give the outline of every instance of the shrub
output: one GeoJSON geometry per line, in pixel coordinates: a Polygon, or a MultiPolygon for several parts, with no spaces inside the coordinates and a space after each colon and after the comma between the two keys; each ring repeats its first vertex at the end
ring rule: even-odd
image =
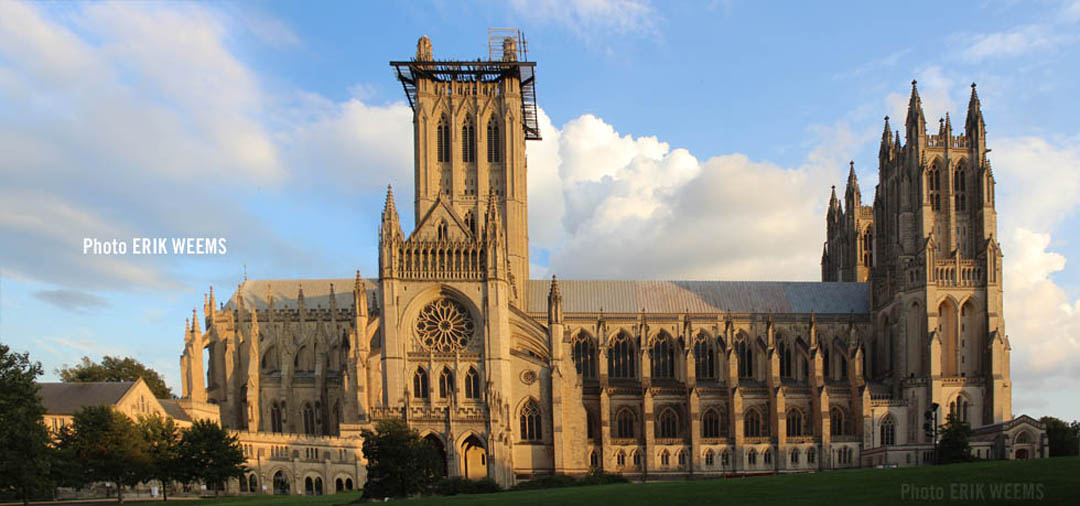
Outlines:
{"type": "Polygon", "coordinates": [[[613,473],[608,473],[598,468],[594,468],[589,474],[578,480],[578,484],[583,485],[601,485],[621,483],[629,483],[629,480],[625,477],[619,474],[613,473]]]}
{"type": "Polygon", "coordinates": [[[575,486],[579,484],[577,480],[571,476],[563,474],[553,474],[540,477],[527,481],[518,484],[513,487],[516,490],[530,490],[552,488],[557,488],[575,486]]]}

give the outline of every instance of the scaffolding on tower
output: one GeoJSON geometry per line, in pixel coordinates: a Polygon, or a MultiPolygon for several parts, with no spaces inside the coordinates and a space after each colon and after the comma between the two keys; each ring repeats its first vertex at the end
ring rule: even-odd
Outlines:
{"type": "Polygon", "coordinates": [[[425,78],[440,82],[496,82],[509,77],[519,78],[521,90],[522,125],[526,140],[542,140],[538,123],[538,110],[535,85],[535,62],[528,61],[528,48],[524,35],[520,30],[504,28],[490,28],[488,39],[488,61],[426,60],[391,61],[390,65],[395,69],[396,77],[401,83],[411,107],[416,108],[417,78],[425,78]],[[507,53],[507,48],[514,48],[513,52],[507,53]]]}

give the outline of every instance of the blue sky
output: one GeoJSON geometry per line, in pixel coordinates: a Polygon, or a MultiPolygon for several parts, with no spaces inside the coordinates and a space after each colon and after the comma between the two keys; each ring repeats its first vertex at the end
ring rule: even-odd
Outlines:
{"type": "Polygon", "coordinates": [[[211,284],[223,299],[241,280],[244,267],[252,278],[350,277],[355,270],[375,276],[376,224],[388,182],[393,184],[404,222],[411,223],[411,130],[409,110],[386,62],[412,57],[419,35],[431,37],[438,58],[485,58],[488,27],[520,27],[538,64],[538,94],[545,140],[528,144],[533,276],[816,280],[829,184],[842,185],[849,160],[855,161],[866,205],[872,200],[883,115],[901,127],[912,79],[918,79],[929,124],[946,112],[963,119],[972,80],[978,82],[998,186],[999,235],[1006,255],[1006,329],[1013,345],[1014,412],[1080,419],[1070,388],[1080,377],[1080,270],[1076,195],[1080,192],[1080,104],[1080,2],[999,2],[896,5],[739,2],[702,3],[595,0],[558,2],[323,3],[318,10],[296,2],[230,3],[2,3],[0,11],[0,340],[41,360],[47,370],[106,354],[132,355],[162,371],[178,394],[183,322],[211,284]],[[81,254],[83,237],[199,236],[228,238],[229,254],[217,257],[96,257],[81,254]]]}

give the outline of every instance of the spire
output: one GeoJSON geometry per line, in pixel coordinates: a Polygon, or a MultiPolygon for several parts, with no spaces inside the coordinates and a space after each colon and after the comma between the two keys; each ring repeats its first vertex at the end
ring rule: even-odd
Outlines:
{"type": "Polygon", "coordinates": [[[485,237],[489,240],[496,240],[501,232],[501,222],[498,210],[494,198],[489,197],[485,220],[485,237]]]}
{"type": "Polygon", "coordinates": [[[913,138],[913,136],[917,136],[925,134],[925,120],[922,109],[921,99],[918,93],[917,86],[917,80],[912,80],[912,88],[907,115],[906,124],[909,143],[913,138]]]}
{"type": "Polygon", "coordinates": [[[297,302],[297,307],[302,313],[305,307],[303,290],[302,283],[299,283],[298,287],[297,302]]]}
{"type": "Polygon", "coordinates": [[[357,270],[354,285],[353,295],[354,301],[354,315],[366,317],[368,308],[366,293],[363,285],[363,281],[359,270],[357,270]]]}
{"type": "Polygon", "coordinates": [[[847,181],[847,185],[845,193],[845,205],[849,213],[853,213],[856,206],[861,205],[861,194],[859,188],[856,174],[854,168],[854,161],[849,161],[849,172],[847,181]]]}
{"type": "Polygon", "coordinates": [[[401,230],[399,218],[393,196],[392,187],[388,184],[386,198],[382,215],[382,225],[380,229],[380,242],[390,243],[392,239],[401,236],[401,230]]]}
{"type": "Polygon", "coordinates": [[[889,121],[890,117],[886,115],[884,118],[884,128],[882,136],[882,143],[891,143],[892,139],[892,133],[889,121]]]}
{"type": "Polygon", "coordinates": [[[944,128],[945,130],[945,135],[950,136],[952,131],[950,115],[946,111],[944,128]]]}
{"type": "Polygon", "coordinates": [[[384,208],[382,216],[382,220],[385,222],[389,220],[398,221],[398,217],[391,185],[388,185],[386,199],[385,198],[384,208]]]}
{"type": "Polygon", "coordinates": [[[558,281],[555,275],[553,274],[550,286],[548,300],[549,323],[561,323],[563,319],[562,298],[559,290],[558,281]]]}
{"type": "Polygon", "coordinates": [[[985,129],[983,117],[981,113],[981,104],[976,91],[976,85],[973,81],[971,85],[971,95],[968,106],[967,117],[965,124],[965,132],[967,136],[972,138],[977,137],[982,137],[985,129]]]}
{"type": "Polygon", "coordinates": [[[192,314],[192,318],[191,320],[192,324],[190,329],[191,335],[197,335],[199,332],[199,327],[197,315],[197,309],[193,307],[192,314]]]}
{"type": "Polygon", "coordinates": [[[827,213],[827,217],[829,221],[834,221],[842,212],[842,210],[838,199],[836,195],[835,185],[831,185],[831,193],[827,213]]]}

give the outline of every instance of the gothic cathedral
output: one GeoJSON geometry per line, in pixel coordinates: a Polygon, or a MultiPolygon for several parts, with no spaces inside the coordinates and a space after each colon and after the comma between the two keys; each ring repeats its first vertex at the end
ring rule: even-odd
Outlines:
{"type": "Polygon", "coordinates": [[[273,447],[265,461],[298,459],[288,448],[325,439],[356,449],[360,431],[385,418],[402,417],[443,453],[448,476],[489,477],[503,485],[549,473],[584,474],[594,467],[647,479],[771,472],[802,472],[854,467],[922,465],[933,458],[933,434],[924,430],[924,420],[953,416],[976,429],[971,449],[977,458],[1025,458],[1047,456],[1041,423],[1012,415],[1008,341],[1002,311],[1002,256],[996,235],[994,186],[980,104],[973,85],[964,132],[956,136],[947,116],[936,134],[928,134],[914,81],[903,139],[886,120],[879,153],[879,181],[872,206],[864,206],[852,163],[842,204],[833,191],[827,211],[821,282],[530,280],[529,271],[526,141],[541,138],[536,119],[535,69],[519,36],[494,39],[488,60],[435,60],[429,39],[421,37],[414,60],[391,62],[414,113],[415,223],[408,235],[402,229],[392,191],[388,191],[379,231],[379,277],[311,280],[245,280],[226,303],[216,303],[212,288],[204,304],[204,331],[195,319],[186,330],[182,364],[184,400],[218,407],[222,423],[273,447]]]}

